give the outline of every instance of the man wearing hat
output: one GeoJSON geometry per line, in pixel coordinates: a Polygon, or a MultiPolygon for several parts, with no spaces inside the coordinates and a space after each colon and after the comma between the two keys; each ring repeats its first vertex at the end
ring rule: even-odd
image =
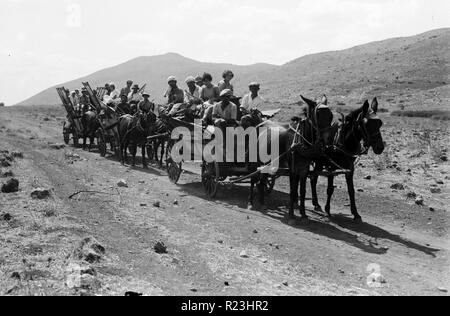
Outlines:
{"type": "Polygon", "coordinates": [[[130,104],[131,105],[136,105],[144,99],[139,91],[139,87],[136,83],[132,88],[132,90],[128,95],[128,101],[130,104]]]}
{"type": "Polygon", "coordinates": [[[112,100],[115,101],[119,99],[119,93],[116,89],[116,87],[115,83],[112,82],[109,84],[110,88],[110,95],[109,95],[112,100]]]}
{"type": "Polygon", "coordinates": [[[224,89],[221,93],[219,98],[221,101],[215,104],[213,110],[212,114],[215,126],[222,127],[226,126],[237,125],[237,113],[238,109],[237,105],[230,101],[233,96],[233,92],[229,89],[224,89]]]}
{"type": "Polygon", "coordinates": [[[198,105],[203,103],[201,99],[200,98],[200,89],[196,84],[195,78],[191,76],[189,76],[185,81],[187,85],[188,89],[186,90],[185,91],[185,103],[186,103],[192,106],[194,105],[198,105]]]}
{"type": "Polygon", "coordinates": [[[195,80],[196,85],[199,87],[200,90],[203,85],[204,85],[203,78],[203,77],[199,75],[199,76],[196,77],[195,80]]]}
{"type": "Polygon", "coordinates": [[[172,76],[170,76],[167,80],[169,87],[164,96],[168,98],[168,104],[170,105],[182,103],[184,102],[184,92],[178,86],[176,77],[172,76]]]}
{"type": "Polygon", "coordinates": [[[138,105],[138,110],[143,111],[141,112],[147,113],[154,112],[155,107],[154,103],[153,103],[149,100],[150,94],[146,92],[142,93],[143,99],[138,105]]]}
{"type": "Polygon", "coordinates": [[[131,88],[133,84],[133,81],[132,80],[128,80],[127,83],[126,87],[122,88],[120,94],[121,96],[124,95],[128,96],[131,91],[131,88]]]}
{"type": "Polygon", "coordinates": [[[122,115],[131,114],[131,110],[130,106],[127,101],[128,101],[128,99],[127,95],[123,94],[120,96],[121,102],[117,105],[116,110],[119,114],[120,115],[122,115]]]}
{"type": "Polygon", "coordinates": [[[91,110],[91,105],[90,98],[88,94],[87,90],[84,86],[82,89],[82,94],[80,98],[80,102],[81,108],[82,113],[85,113],[91,110]]]}
{"type": "Polygon", "coordinates": [[[241,107],[240,108],[243,115],[245,115],[249,114],[252,109],[256,109],[264,104],[265,100],[259,96],[260,86],[260,84],[256,82],[251,82],[249,86],[250,93],[244,96],[241,103],[241,107]]]}

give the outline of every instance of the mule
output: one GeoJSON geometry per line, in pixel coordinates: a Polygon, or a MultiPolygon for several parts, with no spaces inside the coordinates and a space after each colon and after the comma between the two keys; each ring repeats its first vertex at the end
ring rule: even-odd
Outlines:
{"type": "Polygon", "coordinates": [[[151,112],[147,113],[139,112],[134,116],[128,115],[122,116],[119,120],[119,131],[121,159],[124,165],[127,161],[127,149],[129,149],[132,156],[132,166],[136,166],[136,159],[137,147],[141,145],[142,151],[142,161],[144,169],[148,167],[146,159],[146,151],[147,137],[151,135],[155,126],[156,119],[156,115],[151,112]]]}
{"type": "Polygon", "coordinates": [[[89,145],[88,150],[91,151],[96,135],[97,130],[100,128],[100,123],[99,121],[96,113],[92,111],[87,111],[82,115],[81,120],[83,128],[83,136],[82,134],[83,140],[83,150],[86,150],[87,143],[87,139],[88,137],[90,142],[89,145]]]}
{"type": "Polygon", "coordinates": [[[377,116],[378,108],[378,101],[376,97],[370,106],[367,100],[362,107],[354,111],[345,117],[345,121],[336,134],[334,149],[327,152],[327,158],[316,159],[314,171],[311,177],[312,201],[316,211],[323,211],[318,201],[317,192],[318,173],[326,169],[329,173],[328,179],[327,200],[325,211],[328,217],[331,217],[331,200],[334,193],[334,176],[332,172],[338,169],[344,169],[350,171],[345,175],[350,201],[351,212],[356,222],[362,222],[362,219],[358,212],[355,200],[354,178],[355,164],[356,158],[371,147],[376,155],[380,155],[384,152],[385,146],[381,131],[383,124],[382,120],[377,116]],[[364,148],[361,148],[361,142],[364,142],[364,148]]]}

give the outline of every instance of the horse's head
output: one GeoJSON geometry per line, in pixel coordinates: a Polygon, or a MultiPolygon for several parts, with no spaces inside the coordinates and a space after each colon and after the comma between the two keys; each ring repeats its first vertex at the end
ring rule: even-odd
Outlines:
{"type": "Polygon", "coordinates": [[[363,106],[358,110],[352,113],[347,117],[346,121],[353,121],[354,125],[353,125],[358,131],[362,137],[364,144],[367,148],[371,147],[376,155],[380,155],[384,152],[385,146],[382,136],[381,132],[381,128],[383,124],[382,120],[377,116],[378,108],[378,102],[377,98],[374,98],[371,104],[366,100],[363,106]]]}
{"type": "Polygon", "coordinates": [[[322,140],[325,145],[330,145],[332,140],[330,128],[333,120],[333,114],[328,105],[328,100],[325,94],[323,97],[315,101],[313,101],[302,96],[303,101],[308,105],[307,114],[308,118],[310,119],[313,125],[317,130],[319,139],[322,140]]]}

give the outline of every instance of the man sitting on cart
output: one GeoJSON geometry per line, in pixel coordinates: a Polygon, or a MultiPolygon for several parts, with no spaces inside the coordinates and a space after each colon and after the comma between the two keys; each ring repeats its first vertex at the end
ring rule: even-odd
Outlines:
{"type": "Polygon", "coordinates": [[[124,115],[131,114],[131,110],[130,106],[127,101],[128,101],[128,99],[127,95],[123,94],[121,96],[121,101],[117,106],[116,111],[117,111],[119,115],[123,116],[124,115]]]}
{"type": "Polygon", "coordinates": [[[139,91],[139,86],[136,84],[135,84],[132,89],[132,93],[131,91],[128,96],[128,101],[129,103],[133,114],[137,112],[137,105],[144,99],[139,91]]]}
{"type": "Polygon", "coordinates": [[[230,101],[233,96],[233,91],[229,89],[226,89],[221,92],[219,99],[221,101],[217,103],[214,106],[212,114],[214,123],[215,126],[221,128],[225,128],[229,126],[238,126],[237,117],[237,113],[238,109],[237,105],[230,101]]]}
{"type": "Polygon", "coordinates": [[[176,77],[172,76],[170,76],[167,81],[169,85],[169,89],[166,91],[165,95],[168,99],[168,108],[169,116],[177,116],[181,111],[186,109],[186,106],[184,102],[184,94],[183,90],[178,87],[176,77]]]}
{"type": "Polygon", "coordinates": [[[138,110],[148,114],[148,113],[152,112],[153,114],[155,110],[155,104],[153,103],[149,100],[150,95],[148,92],[144,92],[142,95],[144,99],[138,104],[138,110]]]}
{"type": "Polygon", "coordinates": [[[80,102],[82,114],[92,110],[93,108],[91,104],[90,98],[86,88],[83,87],[82,90],[82,94],[80,98],[80,102]]]}

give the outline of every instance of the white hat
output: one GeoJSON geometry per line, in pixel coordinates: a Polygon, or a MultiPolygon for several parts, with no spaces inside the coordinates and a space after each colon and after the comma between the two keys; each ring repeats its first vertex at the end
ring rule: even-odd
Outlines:
{"type": "Polygon", "coordinates": [[[167,80],[168,83],[173,81],[177,82],[177,78],[174,76],[170,76],[167,80]]]}
{"type": "Polygon", "coordinates": [[[185,83],[187,84],[192,82],[195,83],[196,81],[194,77],[192,76],[190,76],[186,78],[185,83]]]}
{"type": "Polygon", "coordinates": [[[233,91],[229,89],[227,89],[223,90],[220,94],[220,97],[232,97],[233,95],[233,91]]]}

